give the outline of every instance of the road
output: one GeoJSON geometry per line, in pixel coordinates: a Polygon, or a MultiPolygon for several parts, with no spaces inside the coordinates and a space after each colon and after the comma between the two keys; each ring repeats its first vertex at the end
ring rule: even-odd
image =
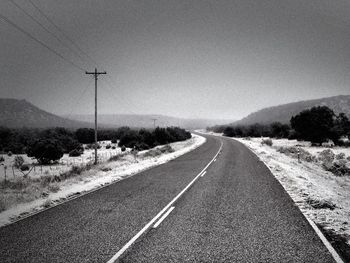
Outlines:
{"type": "Polygon", "coordinates": [[[117,259],[121,262],[334,262],[333,258],[291,199],[267,168],[256,156],[240,143],[230,139],[207,136],[207,142],[195,150],[163,165],[148,170],[109,186],[8,226],[0,228],[0,262],[107,262],[119,251],[192,181],[193,185],[171,205],[173,209],[157,228],[153,228],[154,224],[117,259]],[[200,172],[214,157],[222,145],[221,152],[206,170],[203,176],[197,176],[200,172]]]}

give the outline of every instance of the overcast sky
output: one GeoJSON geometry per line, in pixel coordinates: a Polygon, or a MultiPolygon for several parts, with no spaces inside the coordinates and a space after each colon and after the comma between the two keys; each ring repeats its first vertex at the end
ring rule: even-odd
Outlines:
{"type": "MultiPolygon", "coordinates": [[[[99,80],[99,109],[101,113],[127,113],[162,114],[180,117],[239,119],[252,112],[264,107],[296,101],[350,93],[350,0],[325,0],[219,1],[187,1],[77,0],[30,0],[36,5],[72,40],[97,63],[98,70],[107,70],[108,76],[101,76],[99,80]]],[[[85,70],[92,71],[96,65],[75,47],[26,0],[12,0],[59,38],[60,42],[43,29],[8,0],[0,0],[0,13],[63,56],[64,60],[0,18],[0,97],[26,99],[41,108],[56,114],[93,113],[94,82],[91,76],[85,75],[85,70]]]]}

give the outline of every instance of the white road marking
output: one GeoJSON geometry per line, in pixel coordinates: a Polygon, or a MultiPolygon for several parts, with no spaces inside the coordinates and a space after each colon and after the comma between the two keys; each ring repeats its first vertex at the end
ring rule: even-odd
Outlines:
{"type": "Polygon", "coordinates": [[[171,212],[175,207],[173,205],[159,220],[159,221],[154,224],[153,228],[157,228],[162,222],[171,212]]]}
{"type": "Polygon", "coordinates": [[[214,162],[216,162],[216,159],[214,159],[214,162]]]}
{"type": "Polygon", "coordinates": [[[223,144],[222,140],[221,143],[220,147],[218,151],[212,159],[202,170],[178,195],[163,208],[152,220],[148,223],[132,238],[106,263],[112,263],[116,262],[121,255],[135,242],[138,238],[152,226],[158,218],[182,196],[193,184],[199,177],[211,164],[221,151],[223,144]]]}
{"type": "Polygon", "coordinates": [[[204,171],[201,175],[202,178],[206,173],[206,171],[204,171]]]}

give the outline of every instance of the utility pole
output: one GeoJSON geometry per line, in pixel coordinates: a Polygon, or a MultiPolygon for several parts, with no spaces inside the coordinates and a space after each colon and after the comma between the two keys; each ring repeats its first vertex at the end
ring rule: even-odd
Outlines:
{"type": "Polygon", "coordinates": [[[156,124],[157,119],[155,118],[151,119],[153,120],[154,128],[155,130],[156,124]]]}
{"type": "Polygon", "coordinates": [[[105,72],[98,72],[96,67],[94,72],[87,72],[86,70],[86,74],[93,75],[94,75],[95,81],[95,148],[95,159],[94,164],[97,164],[98,159],[97,154],[97,144],[98,146],[97,139],[97,84],[98,76],[101,74],[108,74],[104,71],[105,72]]]}

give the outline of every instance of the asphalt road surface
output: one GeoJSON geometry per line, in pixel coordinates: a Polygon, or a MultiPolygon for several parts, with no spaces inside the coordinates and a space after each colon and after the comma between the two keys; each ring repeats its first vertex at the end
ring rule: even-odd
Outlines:
{"type": "Polygon", "coordinates": [[[148,170],[97,191],[58,206],[8,226],[0,228],[0,262],[107,262],[119,251],[196,177],[198,178],[189,189],[172,204],[167,216],[156,228],[151,227],[118,258],[118,262],[320,262],[334,262],[333,258],[291,199],[271,173],[257,157],[240,143],[229,139],[207,136],[207,142],[195,150],[163,165],[148,170]],[[222,151],[206,170],[203,176],[197,176],[200,172],[213,158],[222,144],[222,151]]]}

